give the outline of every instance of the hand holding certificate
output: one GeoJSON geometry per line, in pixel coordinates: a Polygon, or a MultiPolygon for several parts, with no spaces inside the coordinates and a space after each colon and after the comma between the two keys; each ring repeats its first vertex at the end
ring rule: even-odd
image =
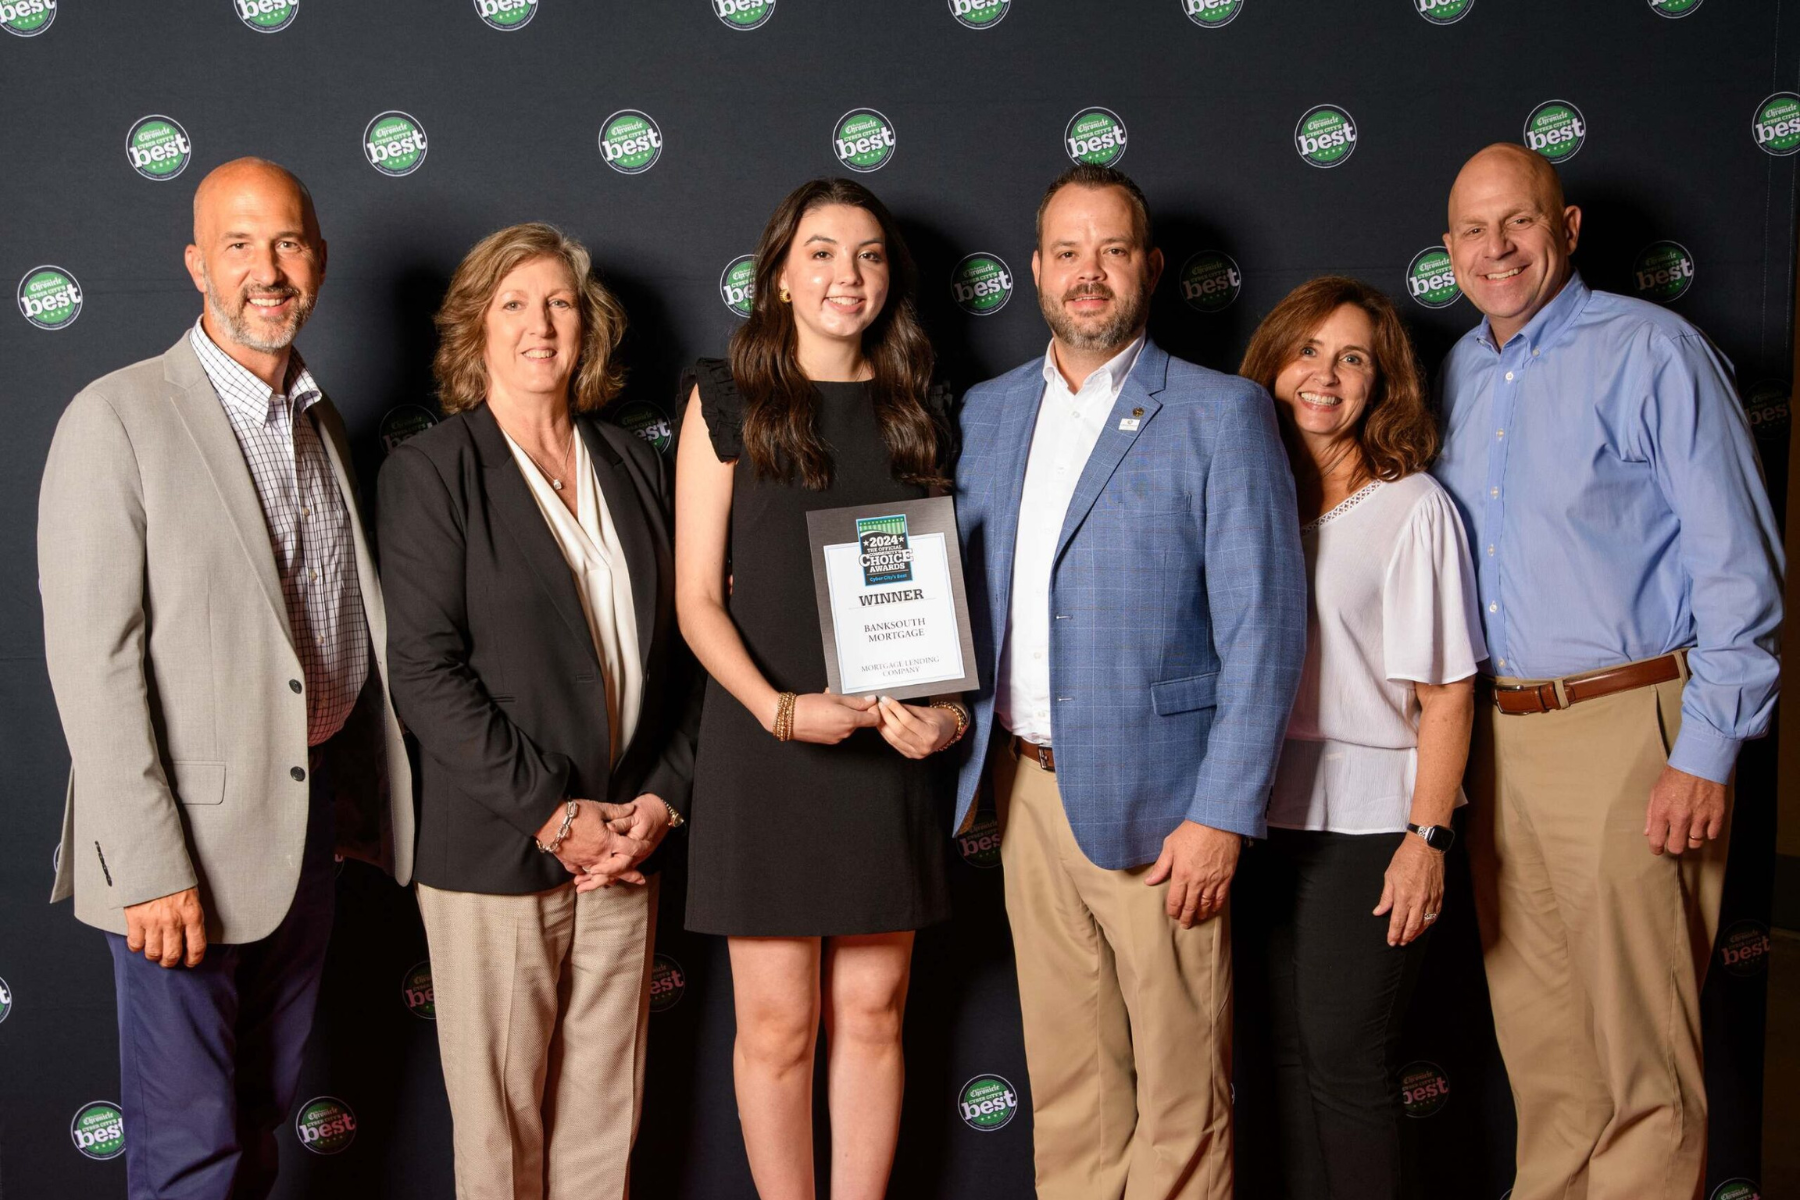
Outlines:
{"type": "Polygon", "coordinates": [[[845,696],[878,694],[901,700],[976,688],[973,650],[953,501],[945,496],[873,506],[813,511],[807,515],[827,672],[831,690],[845,696]]]}

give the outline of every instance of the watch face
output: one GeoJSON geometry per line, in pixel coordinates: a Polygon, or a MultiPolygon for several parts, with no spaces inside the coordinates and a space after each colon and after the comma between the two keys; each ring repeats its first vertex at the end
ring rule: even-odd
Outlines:
{"type": "Polygon", "coordinates": [[[1448,827],[1434,826],[1424,830],[1423,835],[1431,848],[1441,851],[1447,851],[1453,843],[1455,837],[1454,830],[1448,827]]]}

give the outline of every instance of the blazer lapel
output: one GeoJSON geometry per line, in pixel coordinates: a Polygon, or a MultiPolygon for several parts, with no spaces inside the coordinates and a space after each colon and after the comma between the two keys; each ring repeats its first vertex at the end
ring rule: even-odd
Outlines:
{"type": "Polygon", "coordinates": [[[292,648],[293,638],[265,517],[250,471],[227,414],[186,334],[163,356],[168,400],[197,448],[279,626],[292,648]]]}
{"type": "Polygon", "coordinates": [[[1167,354],[1147,340],[1109,415],[1107,424],[1089,457],[1068,507],[1052,561],[1058,561],[1117,467],[1160,407],[1153,393],[1162,390],[1167,368],[1167,354]]]}
{"type": "Polygon", "coordinates": [[[655,630],[655,606],[659,585],[655,547],[644,517],[646,507],[627,472],[623,461],[591,419],[577,417],[575,423],[588,448],[600,489],[620,542],[630,577],[642,669],[647,673],[655,630]]]}
{"type": "MultiPolygon", "coordinates": [[[[994,456],[1002,468],[995,473],[996,486],[1005,490],[994,497],[988,511],[995,517],[987,543],[990,579],[997,582],[990,599],[996,630],[1003,630],[1010,603],[1010,593],[1019,519],[1019,512],[1030,445],[1046,387],[1040,373],[1031,372],[1010,391],[996,436],[1001,440],[994,456]]],[[[997,664],[1001,639],[997,638],[994,652],[997,664]]]]}
{"type": "Polygon", "coordinates": [[[379,578],[369,550],[357,490],[349,475],[350,463],[346,437],[340,416],[327,395],[322,397],[307,410],[313,419],[340,494],[350,519],[354,561],[358,572],[359,591],[377,662],[385,665],[386,632],[385,611],[381,596],[379,578]]]}
{"type": "Polygon", "coordinates": [[[588,658],[598,668],[599,661],[571,571],[493,415],[483,403],[470,412],[468,422],[484,467],[483,477],[488,504],[512,536],[538,582],[588,658]]]}

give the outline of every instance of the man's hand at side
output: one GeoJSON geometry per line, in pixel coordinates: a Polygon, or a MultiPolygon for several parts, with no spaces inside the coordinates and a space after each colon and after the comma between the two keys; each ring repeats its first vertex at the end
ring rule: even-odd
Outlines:
{"type": "Polygon", "coordinates": [[[1147,886],[1158,886],[1166,880],[1170,883],[1165,911],[1185,929],[1222,912],[1239,857],[1242,839],[1236,834],[1185,820],[1164,841],[1161,853],[1143,880],[1147,886]]]}
{"type": "Polygon", "coordinates": [[[1689,850],[1697,850],[1721,834],[1726,813],[1726,786],[1665,765],[1653,787],[1647,807],[1645,835],[1651,853],[1677,855],[1689,850]]]}
{"type": "Polygon", "coordinates": [[[127,948],[134,953],[142,952],[147,959],[169,969],[182,964],[191,968],[200,965],[207,947],[204,912],[196,888],[191,887],[178,892],[135,905],[125,906],[123,910],[127,925],[127,948]]]}

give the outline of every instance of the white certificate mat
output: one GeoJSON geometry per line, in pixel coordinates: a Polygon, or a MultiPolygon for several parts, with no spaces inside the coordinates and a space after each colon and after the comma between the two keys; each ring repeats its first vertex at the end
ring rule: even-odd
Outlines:
{"type": "Polygon", "coordinates": [[[861,544],[854,541],[823,546],[842,694],[890,693],[903,688],[962,679],[964,667],[945,536],[939,532],[912,536],[912,581],[887,586],[865,587],[861,544]]]}

